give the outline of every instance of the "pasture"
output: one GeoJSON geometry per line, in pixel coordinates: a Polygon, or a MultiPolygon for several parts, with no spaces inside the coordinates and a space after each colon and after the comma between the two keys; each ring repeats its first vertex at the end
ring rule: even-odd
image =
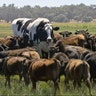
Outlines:
{"type": "MultiPolygon", "coordinates": [[[[95,34],[96,30],[96,22],[84,23],[71,22],[69,23],[59,23],[53,22],[53,26],[59,26],[60,28],[60,30],[56,32],[69,31],[74,33],[76,30],[84,30],[88,29],[89,32],[93,34],[95,34]]],[[[13,35],[12,30],[11,23],[0,23],[0,37],[8,36],[9,35],[13,35]]]]}
{"type": "MultiPolygon", "coordinates": [[[[9,88],[4,86],[5,79],[4,76],[1,75],[0,78],[0,96],[15,96],[13,95],[18,96],[16,95],[23,96],[53,96],[53,83],[49,81],[50,82],[44,83],[46,82],[38,82],[37,85],[37,90],[35,93],[32,89],[31,91],[32,85],[30,81],[30,84],[27,88],[25,85],[23,79],[19,84],[19,78],[20,77],[16,76],[11,77],[11,86],[13,87],[9,88]]],[[[83,29],[84,30],[88,29],[90,33],[95,34],[96,30],[96,22],[85,23],[81,23],[72,22],[68,23],[53,23],[53,26],[59,26],[60,28],[61,29],[57,32],[67,31],[65,30],[70,31],[74,33],[76,30],[80,29],[79,30],[83,29]]],[[[79,91],[76,89],[74,90],[73,86],[71,86],[69,90],[66,91],[66,89],[64,83],[64,76],[61,77],[60,86],[60,92],[58,89],[57,94],[57,96],[81,96],[81,91],[79,91]]],[[[0,37],[4,37],[9,35],[13,35],[12,32],[11,24],[7,23],[1,23],[0,26],[0,37]]],[[[88,89],[83,83],[82,86],[82,90],[81,88],[82,92],[85,88],[84,96],[88,96],[89,92],[88,93],[88,89]]],[[[94,96],[96,96],[96,85],[95,83],[92,89],[92,92],[94,96]]],[[[73,85],[71,83],[70,81],[70,85],[73,85]]]]}
{"type": "Polygon", "coordinates": [[[84,30],[88,29],[89,32],[93,34],[95,34],[96,30],[96,22],[84,23],[70,22],[68,23],[53,23],[54,26],[59,26],[60,28],[59,32],[65,31],[69,31],[74,33],[76,30],[84,30]]]}

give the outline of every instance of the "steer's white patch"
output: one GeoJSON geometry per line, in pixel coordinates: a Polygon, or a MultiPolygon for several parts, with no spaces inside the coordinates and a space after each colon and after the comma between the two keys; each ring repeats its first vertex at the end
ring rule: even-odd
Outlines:
{"type": "Polygon", "coordinates": [[[46,18],[37,18],[37,19],[33,21],[33,22],[29,24],[27,28],[29,31],[30,37],[29,35],[30,40],[33,40],[34,36],[35,33],[36,35],[36,29],[39,24],[43,21],[44,23],[46,23],[44,22],[49,23],[49,20],[46,18]]]}
{"type": "Polygon", "coordinates": [[[47,40],[52,40],[51,33],[53,29],[52,26],[52,24],[48,23],[46,24],[44,25],[46,26],[44,26],[47,33],[47,37],[48,35],[47,40]]]}
{"type": "Polygon", "coordinates": [[[26,22],[27,21],[32,19],[28,18],[16,18],[18,19],[14,19],[12,23],[12,27],[14,36],[18,36],[23,37],[23,32],[21,32],[21,30],[23,26],[26,22]],[[16,25],[17,21],[21,20],[22,20],[22,25],[20,30],[18,32],[18,26],[17,23],[16,25]]]}

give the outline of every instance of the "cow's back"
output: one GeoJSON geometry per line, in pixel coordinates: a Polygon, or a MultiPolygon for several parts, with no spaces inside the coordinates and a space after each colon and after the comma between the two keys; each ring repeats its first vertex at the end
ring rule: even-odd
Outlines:
{"type": "Polygon", "coordinates": [[[14,19],[12,22],[12,27],[14,36],[18,36],[23,37],[23,35],[21,31],[22,28],[27,21],[31,19],[29,18],[16,18],[18,19],[14,19]],[[20,24],[17,23],[20,22],[20,24]]]}
{"type": "Polygon", "coordinates": [[[49,59],[51,60],[45,59],[41,59],[32,64],[31,65],[29,69],[29,73],[31,74],[33,75],[31,75],[33,79],[46,81],[47,80],[55,80],[58,76],[59,78],[60,66],[61,66],[59,61],[56,59],[49,59]]]}
{"type": "Polygon", "coordinates": [[[89,74],[89,70],[90,70],[89,66],[87,62],[79,59],[70,59],[69,63],[67,65],[65,70],[70,79],[80,80],[80,79],[89,77],[88,74],[89,74]]]}

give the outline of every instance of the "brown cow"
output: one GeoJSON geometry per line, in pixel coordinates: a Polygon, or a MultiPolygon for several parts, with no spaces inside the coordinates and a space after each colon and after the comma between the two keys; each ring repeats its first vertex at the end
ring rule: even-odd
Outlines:
{"type": "Polygon", "coordinates": [[[8,48],[10,50],[19,48],[19,43],[20,37],[12,36],[7,36],[9,37],[1,38],[0,39],[0,43],[6,45],[8,48]]]}
{"type": "Polygon", "coordinates": [[[54,42],[57,42],[58,40],[63,39],[63,36],[58,33],[54,33],[54,42]]]}
{"type": "Polygon", "coordinates": [[[36,51],[36,49],[31,47],[25,47],[27,48],[17,49],[5,51],[0,52],[0,58],[3,58],[9,56],[17,56],[23,52],[28,51],[36,51]]]}
{"type": "Polygon", "coordinates": [[[40,59],[40,56],[38,52],[34,51],[26,51],[22,52],[18,55],[21,56],[26,57],[26,58],[31,60],[34,59],[40,59]]]}
{"type": "Polygon", "coordinates": [[[29,41],[29,36],[26,35],[28,34],[24,35],[24,37],[14,36],[9,36],[2,38],[0,38],[0,43],[3,44],[8,47],[9,50],[21,48],[28,47],[29,46],[28,39],[29,41]]]}
{"type": "Polygon", "coordinates": [[[67,55],[61,52],[57,52],[59,53],[55,53],[52,58],[55,58],[60,61],[61,66],[60,71],[60,76],[63,75],[65,75],[65,68],[67,64],[69,61],[69,59],[67,55]]]}
{"type": "Polygon", "coordinates": [[[66,45],[72,45],[84,47],[85,39],[84,35],[82,34],[76,34],[78,35],[73,35],[69,37],[67,37],[63,39],[63,43],[66,45]]]}
{"type": "Polygon", "coordinates": [[[90,75],[90,68],[89,64],[85,61],[78,59],[70,59],[70,60],[65,69],[65,74],[66,72],[65,78],[65,82],[66,88],[69,82],[69,80],[73,80],[74,89],[76,86],[77,83],[79,88],[80,86],[81,88],[81,81],[83,80],[86,84],[89,89],[90,96],[91,94],[92,96],[91,89],[90,75]]]}
{"type": "Polygon", "coordinates": [[[60,76],[59,78],[61,63],[60,65],[60,61],[56,60],[58,59],[52,58],[50,59],[40,59],[35,61],[30,65],[29,70],[29,75],[31,79],[33,87],[33,89],[36,89],[36,82],[40,80],[41,81],[45,81],[52,80],[54,83],[54,87],[55,89],[59,88],[58,81],[59,83],[59,80],[60,76]]]}
{"type": "Polygon", "coordinates": [[[62,31],[64,32],[59,32],[59,34],[63,36],[65,38],[70,36],[71,34],[72,36],[72,32],[66,31],[62,31]]]}
{"type": "Polygon", "coordinates": [[[4,74],[6,78],[5,86],[6,86],[8,82],[8,86],[11,87],[10,84],[10,76],[15,75],[23,76],[24,78],[25,84],[28,85],[29,83],[28,69],[29,66],[26,62],[27,59],[23,57],[17,56],[19,57],[6,57],[4,61],[2,69],[3,69],[4,73],[4,74]]]}
{"type": "MultiPolygon", "coordinates": [[[[18,55],[24,57],[30,60],[27,60],[26,64],[27,62],[29,66],[33,60],[41,59],[40,58],[40,56],[38,52],[34,51],[26,51],[22,52],[18,55]]],[[[22,79],[22,76],[20,76],[20,78],[19,83],[22,79]]]]}

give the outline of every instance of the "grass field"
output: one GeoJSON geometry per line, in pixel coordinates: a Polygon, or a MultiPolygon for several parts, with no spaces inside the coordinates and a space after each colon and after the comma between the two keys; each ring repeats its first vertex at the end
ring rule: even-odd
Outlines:
{"type": "Polygon", "coordinates": [[[74,33],[76,30],[84,30],[88,29],[89,32],[93,34],[95,34],[96,32],[96,22],[84,23],[71,22],[69,23],[53,23],[54,26],[59,26],[60,28],[59,32],[65,31],[69,31],[74,33]]]}
{"type": "MultiPolygon", "coordinates": [[[[53,96],[53,83],[51,82],[46,83],[44,82],[38,82],[37,85],[37,91],[35,92],[31,91],[31,86],[32,88],[31,82],[30,85],[27,87],[26,87],[23,80],[21,81],[23,82],[19,83],[19,79],[18,76],[15,76],[11,77],[11,82],[12,80],[11,85],[13,87],[9,88],[4,86],[5,79],[4,76],[0,76],[0,96],[53,96]]],[[[84,30],[88,29],[90,33],[95,34],[96,30],[96,22],[84,23],[78,23],[72,22],[70,23],[53,23],[53,26],[59,26],[60,28],[61,29],[57,32],[66,31],[64,30],[70,31],[74,33],[75,31],[79,29],[79,30],[84,29],[84,30]]],[[[75,89],[71,86],[70,89],[71,90],[66,91],[64,83],[64,76],[61,77],[60,87],[60,91],[57,92],[57,96],[81,96],[81,91],[78,91],[77,89],[73,90],[75,89]]],[[[14,34],[12,33],[12,29],[11,24],[5,23],[1,23],[0,26],[0,37],[4,37],[10,35],[14,34]]],[[[88,96],[89,92],[88,93],[88,88],[83,84],[82,83],[83,88],[82,86],[82,90],[85,89],[84,96],[88,96]]],[[[92,89],[93,96],[96,96],[96,86],[95,83],[92,89]]],[[[69,84],[71,85],[73,84],[69,84]]]]}
{"type": "Polygon", "coordinates": [[[11,24],[7,23],[1,23],[0,26],[0,37],[4,37],[10,35],[14,34],[12,33],[12,29],[11,24]]]}
{"type": "MultiPolygon", "coordinates": [[[[88,29],[89,32],[93,34],[96,34],[96,22],[84,23],[71,22],[69,23],[53,23],[53,26],[59,26],[60,28],[60,30],[56,32],[69,31],[74,33],[76,30],[84,30],[88,29]]],[[[3,37],[9,35],[13,35],[11,23],[10,24],[8,23],[0,23],[0,37],[3,37]]]]}

